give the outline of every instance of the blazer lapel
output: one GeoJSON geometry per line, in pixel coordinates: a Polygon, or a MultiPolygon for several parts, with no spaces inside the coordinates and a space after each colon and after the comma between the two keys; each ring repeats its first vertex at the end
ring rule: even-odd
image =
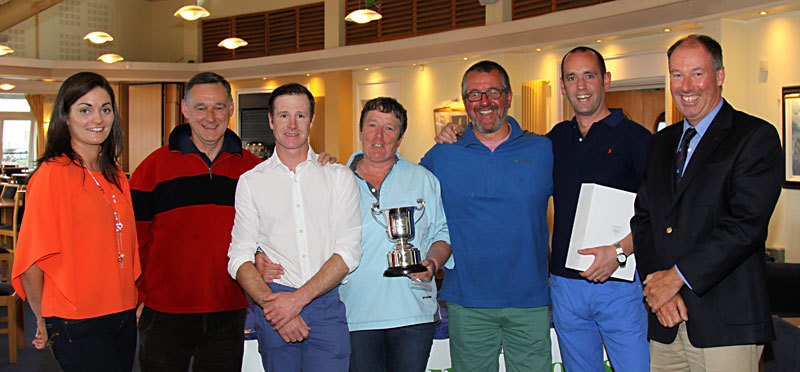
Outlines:
{"type": "Polygon", "coordinates": [[[688,164],[685,169],[684,174],[680,183],[675,191],[676,201],[698,173],[707,159],[716,149],[726,136],[732,124],[732,120],[733,108],[725,101],[723,105],[698,144],[688,164]]]}

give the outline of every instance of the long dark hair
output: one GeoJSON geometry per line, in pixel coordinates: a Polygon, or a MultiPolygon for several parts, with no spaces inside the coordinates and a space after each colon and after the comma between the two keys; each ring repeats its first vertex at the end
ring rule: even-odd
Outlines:
{"type": "Polygon", "coordinates": [[[71,76],[63,82],[56,97],[47,134],[45,151],[37,161],[37,167],[62,155],[67,157],[72,161],[84,167],[83,159],[72,148],[71,137],[67,121],[69,117],[71,107],[76,101],[95,88],[99,87],[106,91],[110,97],[114,115],[114,120],[108,137],[101,145],[99,157],[99,166],[104,178],[121,190],[117,160],[122,150],[122,135],[119,120],[119,116],[114,93],[108,81],[101,75],[90,72],[80,72],[71,76]]]}

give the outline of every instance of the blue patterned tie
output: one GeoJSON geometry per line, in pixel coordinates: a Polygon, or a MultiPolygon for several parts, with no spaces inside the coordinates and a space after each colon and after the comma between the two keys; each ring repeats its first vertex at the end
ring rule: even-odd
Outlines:
{"type": "Polygon", "coordinates": [[[675,164],[674,183],[675,187],[677,187],[681,180],[683,172],[685,162],[687,157],[689,146],[690,141],[697,133],[696,128],[689,127],[685,132],[676,156],[675,164]]]}

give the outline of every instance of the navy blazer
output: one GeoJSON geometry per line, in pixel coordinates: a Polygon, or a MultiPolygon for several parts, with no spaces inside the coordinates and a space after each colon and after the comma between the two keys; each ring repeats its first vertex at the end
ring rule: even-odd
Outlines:
{"type": "MultiPolygon", "coordinates": [[[[708,347],[763,343],[774,338],[765,277],[765,245],[769,221],[779,196],[784,178],[784,160],[778,133],[772,124],[734,109],[725,101],[722,107],[697,146],[677,188],[673,184],[673,172],[676,152],[683,128],[682,122],[674,124],[655,134],[651,141],[643,183],[638,192],[635,204],[635,214],[631,222],[638,271],[643,281],[649,273],[677,266],[693,289],[684,285],[679,292],[688,308],[687,331],[692,344],[697,347],[708,347]]],[[[668,328],[661,326],[654,314],[649,313],[649,338],[664,343],[673,342],[678,327],[668,328]]]]}

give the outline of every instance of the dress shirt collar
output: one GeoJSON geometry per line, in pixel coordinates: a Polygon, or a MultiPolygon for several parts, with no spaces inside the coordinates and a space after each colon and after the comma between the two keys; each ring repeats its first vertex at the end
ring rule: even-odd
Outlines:
{"type": "MultiPolygon", "coordinates": [[[[316,167],[320,166],[318,162],[318,154],[315,153],[309,144],[308,148],[307,157],[303,162],[299,163],[296,167],[295,173],[299,172],[303,168],[310,166],[312,167],[316,167]]],[[[293,172],[281,161],[277,151],[275,151],[272,156],[265,161],[266,165],[270,168],[275,169],[282,169],[289,173],[293,172]]]]}
{"type": "MultiPolygon", "coordinates": [[[[721,98],[717,106],[707,115],[694,127],[697,132],[696,138],[700,139],[708,129],[711,123],[714,119],[720,110],[724,102],[724,98],[721,98]]],[[[683,133],[691,126],[688,121],[688,120],[684,118],[683,123],[683,133]]]]}

